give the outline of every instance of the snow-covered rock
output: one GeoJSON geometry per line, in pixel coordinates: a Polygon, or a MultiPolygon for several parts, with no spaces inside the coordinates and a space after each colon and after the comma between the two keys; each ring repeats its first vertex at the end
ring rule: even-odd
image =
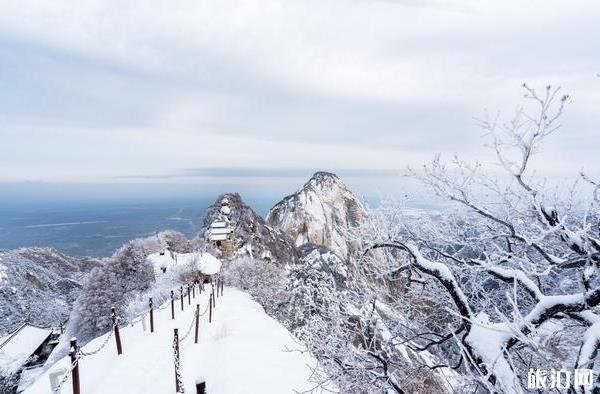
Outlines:
{"type": "Polygon", "coordinates": [[[273,228],[266,223],[264,219],[255,213],[253,209],[244,203],[240,195],[236,193],[229,193],[219,196],[214,204],[208,208],[204,219],[204,230],[206,235],[212,223],[220,221],[224,221],[234,229],[235,247],[234,254],[239,255],[246,255],[256,258],[262,258],[282,265],[297,261],[299,254],[290,237],[284,232],[277,228],[273,228]],[[226,215],[221,209],[226,206],[229,210],[226,215]]]}
{"type": "Polygon", "coordinates": [[[360,202],[336,175],[328,172],[317,172],[295,193],[286,197],[271,209],[266,220],[268,224],[283,231],[292,237],[296,246],[311,243],[326,246],[344,259],[348,259],[354,247],[347,239],[346,232],[360,223],[366,218],[366,212],[360,202]]]}

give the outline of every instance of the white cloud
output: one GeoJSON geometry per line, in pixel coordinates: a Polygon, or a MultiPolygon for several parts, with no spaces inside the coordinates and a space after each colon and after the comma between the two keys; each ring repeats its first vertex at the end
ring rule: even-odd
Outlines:
{"type": "Polygon", "coordinates": [[[556,169],[556,162],[578,153],[584,163],[595,163],[595,153],[580,146],[597,146],[600,116],[595,108],[599,98],[600,45],[594,36],[600,16],[600,5],[594,1],[565,2],[561,1],[392,1],[376,0],[286,1],[282,0],[228,1],[58,1],[21,0],[3,1],[0,25],[0,57],[28,51],[27,59],[0,77],[0,84],[8,86],[0,96],[7,103],[0,111],[0,135],[19,152],[19,165],[11,161],[17,154],[0,159],[3,168],[12,168],[11,178],[59,178],[129,174],[210,165],[296,167],[306,161],[329,167],[391,168],[419,162],[439,151],[472,153],[481,144],[471,119],[484,108],[510,110],[518,102],[520,82],[561,84],[574,97],[564,121],[569,126],[568,143],[547,149],[559,153],[545,164],[556,169]],[[31,151],[15,132],[26,138],[34,127],[41,140],[61,141],[56,150],[71,142],[93,159],[78,167],[75,153],[72,160],[27,161],[31,151]]]}

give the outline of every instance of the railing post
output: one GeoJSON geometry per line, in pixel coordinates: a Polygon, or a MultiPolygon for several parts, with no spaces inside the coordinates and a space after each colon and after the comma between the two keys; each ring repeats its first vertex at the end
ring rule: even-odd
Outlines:
{"type": "Polygon", "coordinates": [[[199,304],[197,304],[196,313],[195,332],[195,341],[196,345],[198,343],[199,329],[199,320],[200,316],[199,311],[199,304]]]}
{"type": "Polygon", "coordinates": [[[224,285],[224,281],[221,281],[221,296],[223,295],[224,285]]]}
{"type": "Polygon", "coordinates": [[[183,290],[183,286],[180,286],[180,295],[181,311],[185,310],[184,309],[184,299],[183,290]]]}
{"type": "Polygon", "coordinates": [[[73,394],[80,394],[80,386],[79,367],[77,357],[78,347],[77,342],[77,338],[73,337],[70,342],[70,346],[71,348],[69,353],[71,361],[71,365],[75,364],[72,370],[72,386],[73,394]]]}
{"type": "Polygon", "coordinates": [[[119,329],[118,327],[115,307],[112,307],[111,310],[112,315],[112,319],[114,330],[116,344],[118,356],[122,354],[122,347],[119,329]]]}
{"type": "Polygon", "coordinates": [[[179,387],[180,379],[180,372],[179,368],[180,364],[179,343],[178,328],[174,328],[174,350],[175,372],[175,381],[176,393],[180,393],[180,385],[179,387]]]}
{"type": "Polygon", "coordinates": [[[192,296],[195,300],[195,294],[196,282],[194,282],[192,288],[192,296]]]}
{"type": "Polygon", "coordinates": [[[216,309],[216,304],[215,289],[213,285],[212,290],[212,300],[213,308],[216,309]]]}
{"type": "Polygon", "coordinates": [[[151,296],[149,299],[149,312],[150,328],[150,332],[153,333],[154,331],[154,327],[153,308],[153,300],[151,296]]]}
{"type": "Polygon", "coordinates": [[[209,323],[213,322],[212,321],[212,314],[213,304],[212,302],[213,296],[212,292],[209,296],[209,323]]]}
{"type": "Polygon", "coordinates": [[[206,383],[203,381],[198,382],[197,380],[196,385],[196,394],[206,394],[206,383]]]}
{"type": "Polygon", "coordinates": [[[188,301],[188,305],[191,305],[190,290],[190,286],[188,283],[187,288],[187,293],[188,301]]]}
{"type": "Polygon", "coordinates": [[[174,309],[175,311],[174,304],[174,291],[172,290],[170,291],[171,299],[171,311],[172,319],[176,318],[175,317],[175,314],[174,309]]]}

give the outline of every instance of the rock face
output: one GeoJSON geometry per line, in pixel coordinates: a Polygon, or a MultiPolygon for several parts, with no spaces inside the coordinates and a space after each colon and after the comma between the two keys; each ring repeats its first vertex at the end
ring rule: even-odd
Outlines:
{"type": "Polygon", "coordinates": [[[358,199],[350,192],[342,181],[334,174],[326,172],[317,172],[295,193],[286,197],[271,209],[266,220],[268,224],[285,232],[294,240],[296,247],[308,243],[326,246],[343,259],[347,260],[355,248],[352,244],[348,242],[346,234],[349,229],[356,226],[366,219],[367,214],[358,199]]]}
{"type": "Polygon", "coordinates": [[[55,326],[64,321],[68,318],[72,305],[80,291],[84,277],[95,267],[100,265],[100,261],[92,260],[79,260],[62,254],[51,248],[21,248],[16,250],[0,251],[0,336],[15,329],[22,323],[26,321],[41,326],[55,326]]]}
{"type": "Polygon", "coordinates": [[[283,265],[298,261],[300,255],[291,238],[281,230],[268,226],[264,219],[255,213],[253,209],[246,205],[238,193],[229,193],[219,196],[214,204],[207,209],[203,224],[203,231],[208,230],[213,222],[226,221],[234,230],[233,234],[234,240],[234,255],[247,255],[257,259],[261,259],[283,265]]]}

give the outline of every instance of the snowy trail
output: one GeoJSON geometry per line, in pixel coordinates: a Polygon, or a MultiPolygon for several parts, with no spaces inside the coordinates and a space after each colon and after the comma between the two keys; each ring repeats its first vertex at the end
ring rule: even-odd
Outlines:
{"type": "MultiPolygon", "coordinates": [[[[309,382],[311,367],[317,363],[310,355],[297,352],[287,352],[284,348],[297,349],[301,347],[285,328],[265,313],[262,307],[252,300],[249,295],[233,288],[225,288],[224,295],[218,298],[216,308],[213,312],[213,322],[208,324],[208,312],[200,318],[199,343],[195,345],[193,328],[187,339],[180,344],[182,376],[186,392],[195,394],[195,380],[200,379],[207,381],[207,394],[265,393],[281,394],[310,389],[315,385],[309,382]]],[[[191,306],[185,298],[185,310],[181,313],[179,301],[176,302],[176,319],[171,321],[170,307],[155,311],[155,332],[143,331],[141,322],[121,328],[123,354],[118,357],[113,337],[100,353],[80,359],[81,392],[88,394],[128,394],[135,393],[154,394],[175,393],[175,385],[172,344],[174,327],[179,328],[180,336],[185,334],[193,318],[197,302],[202,313],[207,305],[209,293],[206,291],[192,299],[191,306]]],[[[30,394],[50,394],[49,373],[68,366],[70,361],[64,358],[43,374],[25,393],[30,394]]],[[[101,336],[84,347],[83,351],[95,350],[107,336],[101,336]]],[[[62,394],[71,393],[71,378],[62,387],[62,394]]]]}

